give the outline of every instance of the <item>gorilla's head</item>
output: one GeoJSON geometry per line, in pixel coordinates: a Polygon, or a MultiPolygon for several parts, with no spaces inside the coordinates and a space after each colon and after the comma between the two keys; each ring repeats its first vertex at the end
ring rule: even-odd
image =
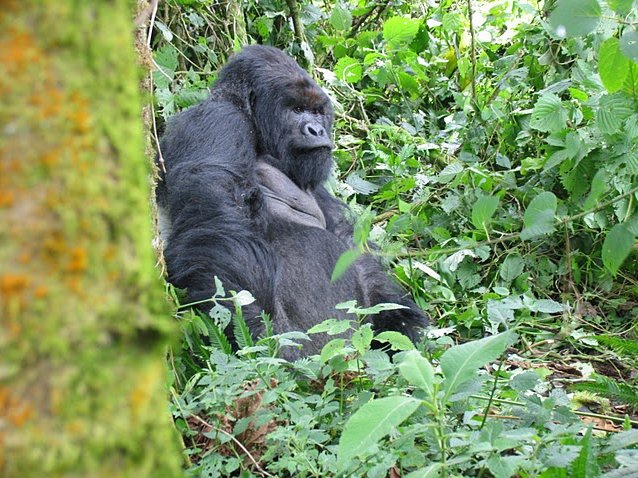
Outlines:
{"type": "Polygon", "coordinates": [[[264,46],[249,46],[233,57],[220,73],[214,89],[230,96],[251,117],[257,133],[258,155],[270,155],[274,166],[280,169],[300,187],[305,189],[314,187],[326,180],[332,165],[332,147],[331,134],[333,111],[329,98],[305,71],[290,57],[278,49],[264,46]]]}

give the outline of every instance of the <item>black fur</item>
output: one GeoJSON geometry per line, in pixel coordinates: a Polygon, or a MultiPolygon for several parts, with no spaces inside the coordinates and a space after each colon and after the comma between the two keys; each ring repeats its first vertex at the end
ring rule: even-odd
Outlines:
{"type": "MultiPolygon", "coordinates": [[[[261,333],[259,315],[262,309],[271,315],[276,332],[307,329],[328,318],[347,318],[333,306],[355,298],[361,307],[383,302],[400,303],[410,308],[385,312],[372,319],[375,330],[396,330],[414,339],[426,321],[424,314],[388,278],[375,257],[364,254],[334,285],[329,281],[337,259],[353,245],[351,224],[346,218],[347,208],[322,186],[332,167],[331,148],[332,107],[327,96],[295,61],[276,48],[252,45],[234,56],[221,71],[209,99],[172,117],[160,144],[166,170],[157,187],[157,200],[165,225],[162,230],[169,281],[177,287],[187,289],[190,302],[210,298],[214,290],[214,277],[219,276],[227,290],[249,290],[257,301],[244,308],[244,316],[254,335],[261,333]],[[258,176],[258,160],[268,164],[285,174],[287,178],[276,172],[272,177],[275,187],[284,188],[279,210],[258,176]],[[313,213],[314,225],[300,223],[286,203],[313,213]]],[[[330,337],[313,336],[313,342],[303,347],[306,354],[318,352],[330,337]]],[[[260,174],[274,170],[265,166],[260,174]]]]}

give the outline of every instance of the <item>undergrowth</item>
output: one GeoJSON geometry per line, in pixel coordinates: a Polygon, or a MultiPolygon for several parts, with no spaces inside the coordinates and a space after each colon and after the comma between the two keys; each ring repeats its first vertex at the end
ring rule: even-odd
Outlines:
{"type": "MultiPolygon", "coordinates": [[[[375,342],[363,312],[352,305],[353,322],[323,324],[323,330],[354,329],[352,339],[336,338],[317,356],[290,363],[278,357],[280,350],[313,337],[302,331],[254,339],[241,321],[242,295],[229,307],[218,307],[210,318],[182,310],[179,315],[184,332],[183,348],[172,353],[172,410],[184,437],[193,476],[566,477],[638,477],[637,420],[638,228],[638,6],[634,0],[462,1],[243,1],[173,0],[162,3],[155,23],[153,80],[158,129],[169,115],[202,99],[232,50],[253,42],[276,45],[294,56],[313,73],[335,103],[336,176],[329,187],[358,213],[357,238],[376,241],[394,274],[435,322],[426,339],[415,347],[395,335],[375,342]],[[234,353],[221,332],[229,322],[242,348],[234,353]]],[[[213,302],[230,304],[220,289],[213,302]]]]}

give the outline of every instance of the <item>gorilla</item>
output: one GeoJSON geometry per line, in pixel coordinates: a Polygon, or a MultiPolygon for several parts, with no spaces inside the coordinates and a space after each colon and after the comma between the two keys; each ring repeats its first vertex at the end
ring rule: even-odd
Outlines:
{"type": "MultiPolygon", "coordinates": [[[[228,290],[249,290],[256,301],[243,308],[243,316],[254,336],[262,334],[261,311],[269,313],[275,332],[304,331],[328,318],[353,319],[334,306],[354,298],[360,306],[368,307],[383,302],[399,303],[406,308],[382,312],[370,319],[376,331],[395,330],[414,340],[427,321],[426,317],[387,276],[377,259],[371,254],[361,255],[342,277],[332,283],[331,276],[338,258],[354,246],[352,225],[346,205],[330,195],[323,185],[333,166],[331,133],[333,109],[329,98],[295,61],[278,49],[264,46],[248,46],[235,56],[222,68],[207,100],[176,115],[169,120],[161,141],[160,177],[156,192],[169,283],[187,291],[188,301],[197,302],[212,298],[216,275],[228,290]]],[[[318,353],[330,337],[318,335],[304,347],[303,354],[318,353]]],[[[200,308],[209,311],[211,304],[205,302],[200,308]]]]}

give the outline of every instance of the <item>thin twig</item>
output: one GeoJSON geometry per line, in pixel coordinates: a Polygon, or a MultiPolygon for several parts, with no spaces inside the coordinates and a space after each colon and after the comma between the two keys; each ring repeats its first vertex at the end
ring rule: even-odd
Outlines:
{"type": "Polygon", "coordinates": [[[471,0],[467,0],[467,5],[469,21],[469,25],[471,44],[471,49],[470,56],[472,67],[471,78],[472,98],[472,102],[475,109],[477,109],[477,103],[476,80],[477,67],[476,58],[476,47],[475,34],[473,22],[473,12],[472,7],[471,0]]]}

